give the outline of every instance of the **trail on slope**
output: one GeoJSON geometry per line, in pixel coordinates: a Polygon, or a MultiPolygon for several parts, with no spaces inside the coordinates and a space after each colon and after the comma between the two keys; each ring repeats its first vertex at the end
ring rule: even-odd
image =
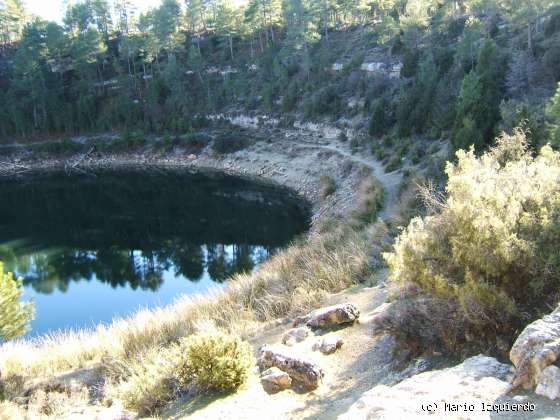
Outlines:
{"type": "Polygon", "coordinates": [[[361,164],[371,169],[375,177],[383,186],[385,193],[385,199],[383,208],[379,214],[379,219],[386,220],[394,214],[398,205],[398,188],[402,179],[402,173],[399,171],[394,171],[389,173],[385,171],[383,164],[372,156],[365,157],[347,150],[346,146],[337,142],[336,144],[330,143],[321,143],[301,142],[305,147],[325,149],[339,154],[354,162],[361,164]]]}

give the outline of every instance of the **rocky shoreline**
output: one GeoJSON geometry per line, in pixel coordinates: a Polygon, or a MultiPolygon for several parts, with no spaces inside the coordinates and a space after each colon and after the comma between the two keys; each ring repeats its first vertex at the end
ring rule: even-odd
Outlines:
{"type": "MultiPolygon", "coordinates": [[[[349,146],[333,138],[319,137],[315,131],[301,129],[286,138],[277,133],[255,129],[255,136],[266,134],[266,140],[254,142],[244,149],[232,153],[221,155],[216,154],[209,145],[196,154],[190,152],[178,146],[165,153],[148,146],[140,150],[121,153],[109,153],[96,150],[93,146],[88,152],[56,156],[31,151],[23,145],[0,159],[0,177],[24,176],[34,172],[49,171],[64,171],[69,174],[130,167],[156,170],[160,168],[200,171],[218,171],[228,175],[245,177],[256,181],[272,183],[293,190],[312,207],[312,223],[327,216],[346,216],[356,205],[359,186],[363,179],[373,173],[372,164],[381,165],[371,157],[359,154],[353,155],[347,150],[349,146]],[[336,187],[335,191],[327,196],[321,194],[320,177],[328,177],[334,180],[336,187]]],[[[396,175],[395,179],[399,182],[400,176],[396,175]]],[[[88,139],[79,141],[87,144],[88,139]]]]}

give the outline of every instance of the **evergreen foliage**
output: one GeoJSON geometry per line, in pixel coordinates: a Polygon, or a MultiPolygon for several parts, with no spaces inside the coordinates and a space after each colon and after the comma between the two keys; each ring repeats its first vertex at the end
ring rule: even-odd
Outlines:
{"type": "Polygon", "coordinates": [[[456,149],[474,144],[478,150],[489,146],[501,122],[500,103],[504,100],[524,101],[542,109],[552,84],[560,80],[559,13],[551,0],[539,0],[539,4],[487,1],[375,0],[369,3],[298,0],[252,0],[240,6],[229,0],[187,1],[164,0],[156,7],[138,15],[127,0],[84,0],[68,5],[62,25],[29,16],[20,0],[7,0],[0,5],[0,138],[75,134],[85,132],[140,129],[146,132],[183,134],[193,127],[196,116],[219,112],[230,106],[273,113],[297,111],[308,117],[353,117],[361,108],[346,107],[346,97],[364,97],[371,120],[370,135],[379,136],[395,131],[400,135],[450,136],[456,149]],[[360,65],[372,55],[382,60],[389,59],[402,64],[399,77],[366,73],[360,65]],[[333,63],[342,63],[341,70],[332,71],[333,63]]]}
{"type": "Polygon", "coordinates": [[[198,391],[217,391],[221,392],[235,390],[245,382],[249,370],[253,363],[253,357],[250,345],[234,336],[216,332],[196,334],[185,338],[180,345],[181,351],[185,356],[185,363],[178,368],[178,377],[181,383],[195,386],[198,391]]]}
{"type": "Polygon", "coordinates": [[[500,349],[500,340],[511,341],[518,328],[548,311],[559,299],[560,261],[556,244],[560,234],[560,154],[547,146],[542,147],[535,158],[529,153],[525,134],[517,128],[512,136],[504,134],[499,137],[495,146],[478,158],[473,151],[457,151],[457,164],[448,163],[446,170],[448,178],[445,199],[432,196],[428,201],[437,212],[422,218],[415,218],[396,240],[393,253],[384,254],[390,268],[392,281],[417,291],[409,295],[413,307],[415,299],[421,301],[418,307],[431,308],[432,304],[448,307],[453,316],[447,319],[440,319],[441,311],[421,313],[411,308],[402,311],[417,319],[407,319],[413,324],[401,332],[396,331],[407,321],[395,318],[387,324],[399,335],[425,348],[437,343],[450,351],[475,347],[475,351],[484,348],[500,349]],[[434,329],[429,339],[412,330],[427,316],[433,316],[434,329]]]}
{"type": "Polygon", "coordinates": [[[29,321],[34,317],[34,307],[32,302],[20,302],[21,296],[23,292],[22,283],[22,279],[14,279],[13,274],[4,272],[2,263],[0,263],[0,341],[8,341],[27,332],[29,328],[29,321]]]}

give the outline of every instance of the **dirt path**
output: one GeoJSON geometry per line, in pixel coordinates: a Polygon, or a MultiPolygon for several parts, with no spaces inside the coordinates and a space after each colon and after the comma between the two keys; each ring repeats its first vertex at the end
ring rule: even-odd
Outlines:
{"type": "Polygon", "coordinates": [[[342,155],[353,161],[361,164],[371,169],[377,180],[383,185],[385,192],[385,201],[384,206],[379,215],[380,220],[385,220],[393,214],[397,205],[398,189],[400,183],[402,179],[402,173],[398,171],[387,173],[384,168],[382,163],[378,160],[371,156],[364,157],[363,154],[359,155],[346,150],[345,146],[339,143],[324,145],[319,143],[316,147],[333,151],[342,155]]]}
{"type": "MultiPolygon", "coordinates": [[[[256,370],[252,372],[245,386],[234,394],[212,399],[205,397],[198,399],[187,399],[179,401],[162,414],[162,418],[181,419],[250,419],[254,418],[281,419],[334,419],[341,414],[365,392],[375,385],[384,381],[394,366],[392,352],[393,340],[386,336],[374,337],[371,321],[377,308],[385,301],[386,293],[383,287],[359,287],[333,295],[326,304],[349,302],[357,306],[361,313],[359,323],[334,331],[327,332],[323,335],[312,336],[290,348],[295,352],[306,358],[315,362],[326,372],[322,385],[316,390],[305,394],[289,390],[270,395],[263,390],[256,370]],[[345,340],[342,348],[332,355],[324,355],[311,349],[314,342],[321,336],[335,335],[345,340]]],[[[291,328],[287,322],[264,332],[251,342],[256,350],[263,344],[280,344],[283,333],[291,328]]]]}

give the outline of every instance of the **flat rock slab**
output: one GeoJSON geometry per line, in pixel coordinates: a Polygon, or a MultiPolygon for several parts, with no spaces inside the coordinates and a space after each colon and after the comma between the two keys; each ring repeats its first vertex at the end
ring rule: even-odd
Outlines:
{"type": "Polygon", "coordinates": [[[509,376],[512,372],[512,366],[501,363],[490,357],[480,355],[468,359],[455,367],[421,373],[411,377],[393,386],[379,385],[362,394],[361,398],[352,405],[347,412],[337,418],[343,420],[396,419],[490,419],[494,412],[482,411],[483,404],[497,404],[503,394],[507,389],[509,376]],[[466,411],[458,404],[471,404],[473,411],[466,411]]]}
{"type": "Polygon", "coordinates": [[[344,303],[318,309],[313,311],[307,315],[295,319],[294,326],[303,323],[312,328],[330,327],[348,323],[352,323],[358,319],[360,315],[358,308],[352,304],[348,303],[344,303]]]}
{"type": "Polygon", "coordinates": [[[260,350],[258,362],[259,369],[263,371],[270,368],[275,367],[287,373],[291,378],[305,389],[310,390],[316,389],[320,384],[324,375],[322,369],[312,362],[303,358],[287,349],[275,346],[264,345],[260,350]]]}

